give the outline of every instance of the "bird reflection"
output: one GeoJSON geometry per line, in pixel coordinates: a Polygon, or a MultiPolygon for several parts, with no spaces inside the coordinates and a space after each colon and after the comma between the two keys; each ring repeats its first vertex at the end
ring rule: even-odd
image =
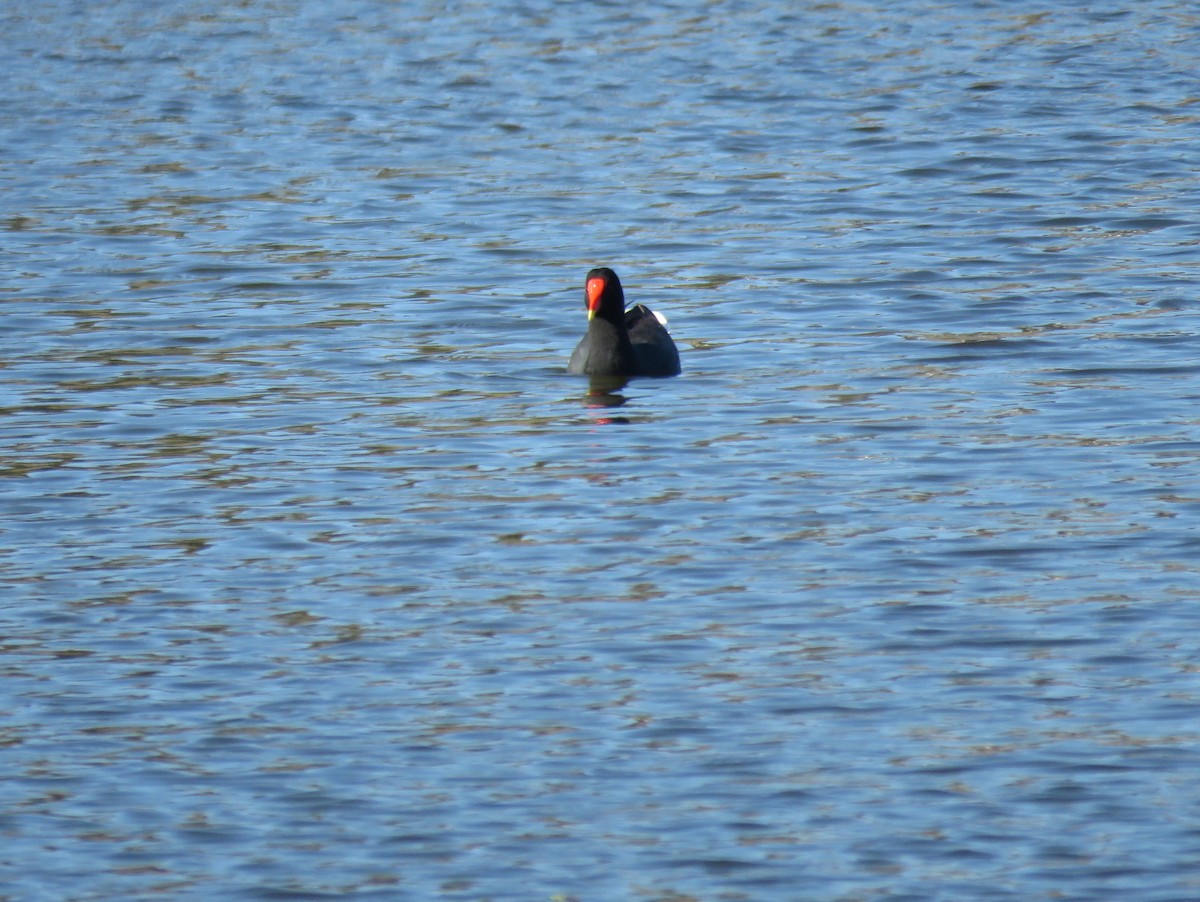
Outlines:
{"type": "MultiPolygon", "coordinates": [[[[618,408],[624,406],[628,399],[621,391],[628,382],[628,378],[616,376],[594,376],[589,379],[589,388],[583,399],[584,406],[590,409],[618,408]]],[[[597,417],[595,421],[602,424],[617,423],[629,423],[627,417],[597,417]]]]}

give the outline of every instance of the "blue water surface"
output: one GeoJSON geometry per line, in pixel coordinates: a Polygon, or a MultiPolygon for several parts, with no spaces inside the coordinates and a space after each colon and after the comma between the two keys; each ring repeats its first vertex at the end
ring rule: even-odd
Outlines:
{"type": "Polygon", "coordinates": [[[91,4],[0,2],[0,437],[0,899],[829,900],[1177,900],[1200,897],[1200,366],[1196,363],[1200,16],[1186,3],[771,3],[339,2],[91,4]],[[585,325],[582,277],[600,263],[619,270],[629,298],[664,312],[683,354],[682,377],[594,386],[564,371],[585,325]]]}

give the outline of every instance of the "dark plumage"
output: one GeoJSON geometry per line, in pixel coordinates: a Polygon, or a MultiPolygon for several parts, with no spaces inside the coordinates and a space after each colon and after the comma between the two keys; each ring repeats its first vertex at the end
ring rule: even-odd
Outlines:
{"type": "Polygon", "coordinates": [[[623,289],[615,272],[607,267],[592,269],[586,278],[585,297],[589,321],[588,330],[572,354],[567,369],[571,373],[593,376],[673,376],[681,372],[678,349],[664,325],[650,309],[639,304],[626,311],[623,289]]]}

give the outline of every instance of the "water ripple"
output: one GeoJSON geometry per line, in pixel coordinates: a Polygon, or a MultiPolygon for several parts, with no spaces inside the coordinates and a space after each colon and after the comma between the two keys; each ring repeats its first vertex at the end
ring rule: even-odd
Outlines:
{"type": "Polygon", "coordinates": [[[0,895],[16,898],[624,898],[1187,898],[1195,886],[1196,656],[1197,368],[1193,363],[1195,16],[1177,2],[1050,11],[1034,6],[668,4],[660,10],[536,3],[391,6],[361,0],[202,12],[179,3],[6,11],[0,163],[6,321],[0,367],[0,561],[5,781],[0,895]],[[580,276],[602,262],[619,268],[631,297],[666,312],[683,354],[683,376],[592,388],[563,372],[584,323],[580,276]]]}

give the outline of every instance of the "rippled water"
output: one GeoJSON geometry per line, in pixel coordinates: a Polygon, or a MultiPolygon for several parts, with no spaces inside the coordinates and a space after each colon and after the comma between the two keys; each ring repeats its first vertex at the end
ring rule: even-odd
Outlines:
{"type": "Polygon", "coordinates": [[[312,2],[2,5],[0,443],[0,899],[216,898],[549,899],[1182,899],[1200,897],[1200,519],[1200,368],[1196,365],[1200,18],[1188,4],[680,3],[634,10],[622,4],[312,2]],[[683,353],[683,376],[593,389],[564,370],[583,325],[582,275],[604,262],[620,271],[630,297],[664,311],[683,353]]]}

